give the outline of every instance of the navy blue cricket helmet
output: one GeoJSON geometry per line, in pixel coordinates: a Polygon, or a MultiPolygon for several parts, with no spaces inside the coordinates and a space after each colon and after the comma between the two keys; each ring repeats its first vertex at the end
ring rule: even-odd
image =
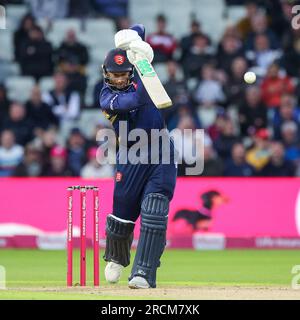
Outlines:
{"type": "Polygon", "coordinates": [[[107,72],[118,73],[129,72],[129,82],[128,86],[123,89],[127,89],[132,83],[134,75],[134,67],[129,61],[126,54],[126,51],[118,48],[117,49],[113,49],[109,51],[105,59],[102,67],[103,69],[104,75],[104,79],[107,84],[111,86],[110,80],[108,76],[107,77],[107,72]]]}

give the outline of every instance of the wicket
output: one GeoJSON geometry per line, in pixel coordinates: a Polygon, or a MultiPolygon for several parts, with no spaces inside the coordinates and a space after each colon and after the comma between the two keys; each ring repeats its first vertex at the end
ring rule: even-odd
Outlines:
{"type": "Polygon", "coordinates": [[[92,186],[73,186],[67,188],[68,207],[67,222],[67,286],[73,286],[73,191],[80,190],[80,286],[86,286],[86,220],[87,198],[87,191],[89,190],[93,191],[93,247],[94,269],[94,286],[99,286],[99,191],[98,187],[92,186]]]}

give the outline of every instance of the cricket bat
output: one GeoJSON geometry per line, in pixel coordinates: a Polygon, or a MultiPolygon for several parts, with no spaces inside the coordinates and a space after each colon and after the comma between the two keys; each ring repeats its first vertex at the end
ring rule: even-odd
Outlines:
{"type": "Polygon", "coordinates": [[[134,66],[139,75],[142,82],[151,99],[157,108],[160,109],[166,108],[172,105],[172,101],[165,90],[158,76],[151,63],[146,59],[138,60],[134,66]]]}

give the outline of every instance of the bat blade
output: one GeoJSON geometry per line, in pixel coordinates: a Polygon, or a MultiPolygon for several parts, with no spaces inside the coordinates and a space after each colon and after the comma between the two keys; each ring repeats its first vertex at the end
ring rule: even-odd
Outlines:
{"type": "Polygon", "coordinates": [[[172,102],[166,91],[163,86],[156,72],[150,62],[146,59],[141,59],[136,62],[135,67],[142,81],[145,88],[156,107],[160,109],[170,107],[172,104],[172,102]]]}

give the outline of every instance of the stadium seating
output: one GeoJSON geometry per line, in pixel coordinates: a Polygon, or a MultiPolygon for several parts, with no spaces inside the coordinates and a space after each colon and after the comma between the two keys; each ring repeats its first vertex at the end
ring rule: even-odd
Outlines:
{"type": "Polygon", "coordinates": [[[39,84],[41,91],[42,92],[46,92],[52,90],[54,87],[54,81],[53,77],[42,77],[44,78],[40,79],[39,84]]]}
{"type": "Polygon", "coordinates": [[[0,42],[1,46],[0,55],[0,59],[7,61],[12,61],[14,58],[13,40],[13,36],[12,32],[8,29],[4,30],[1,30],[0,33],[0,42]]]}
{"type": "Polygon", "coordinates": [[[21,102],[25,102],[30,97],[31,91],[35,83],[34,79],[32,77],[18,76],[12,76],[14,77],[10,77],[5,80],[5,84],[8,90],[8,95],[11,100],[15,100],[21,102]]]}
{"type": "Polygon", "coordinates": [[[68,18],[70,19],[65,19],[55,20],[53,23],[52,27],[47,36],[47,38],[51,41],[54,46],[59,46],[63,40],[67,31],[71,29],[75,30],[77,34],[82,31],[81,30],[81,21],[78,19],[72,19],[68,18]]]}

